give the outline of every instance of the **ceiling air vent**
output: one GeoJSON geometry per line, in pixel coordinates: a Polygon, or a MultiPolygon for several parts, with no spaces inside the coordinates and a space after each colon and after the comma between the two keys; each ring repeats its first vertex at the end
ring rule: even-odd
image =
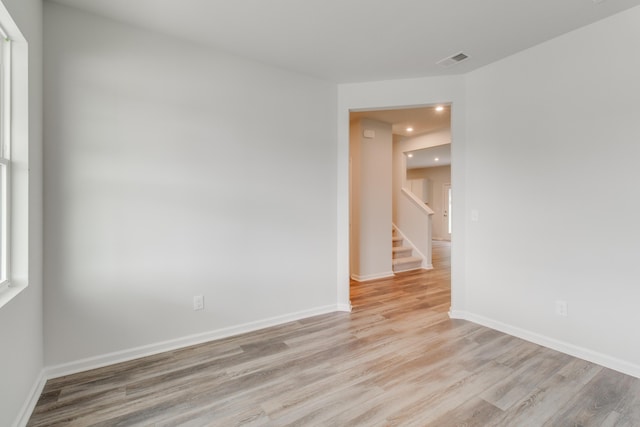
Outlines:
{"type": "Polygon", "coordinates": [[[459,53],[454,55],[443,59],[437,62],[437,65],[439,65],[443,67],[449,67],[467,59],[469,56],[461,52],[459,53]]]}

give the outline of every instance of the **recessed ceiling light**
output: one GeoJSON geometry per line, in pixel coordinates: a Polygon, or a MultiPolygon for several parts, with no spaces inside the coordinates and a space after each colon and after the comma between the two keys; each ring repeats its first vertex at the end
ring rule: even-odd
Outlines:
{"type": "Polygon", "coordinates": [[[414,129],[411,127],[407,127],[406,130],[408,132],[412,132],[414,129]]]}
{"type": "Polygon", "coordinates": [[[439,112],[440,112],[444,110],[444,107],[442,106],[438,106],[434,109],[439,112]]]}
{"type": "Polygon", "coordinates": [[[406,155],[408,156],[407,157],[411,158],[414,156],[412,155],[414,154],[410,153],[406,155]]]}
{"type": "Polygon", "coordinates": [[[434,160],[437,162],[438,160],[439,162],[439,158],[437,156],[434,160]]]}

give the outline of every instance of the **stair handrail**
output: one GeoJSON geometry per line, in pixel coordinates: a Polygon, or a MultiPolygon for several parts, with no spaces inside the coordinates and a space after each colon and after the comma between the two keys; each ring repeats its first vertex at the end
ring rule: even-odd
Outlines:
{"type": "Polygon", "coordinates": [[[418,198],[414,193],[409,190],[405,188],[402,188],[402,193],[427,214],[432,216],[435,212],[425,203],[418,198]]]}

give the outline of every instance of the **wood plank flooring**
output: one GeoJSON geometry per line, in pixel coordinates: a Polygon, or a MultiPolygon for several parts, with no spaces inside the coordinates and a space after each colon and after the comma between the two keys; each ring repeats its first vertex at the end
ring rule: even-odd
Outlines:
{"type": "Polygon", "coordinates": [[[450,289],[449,243],[434,242],[434,270],[403,273],[389,279],[352,284],[353,312],[322,315],[247,334],[98,369],[48,381],[28,426],[358,426],[640,426],[640,380],[468,322],[449,319],[450,289]]]}

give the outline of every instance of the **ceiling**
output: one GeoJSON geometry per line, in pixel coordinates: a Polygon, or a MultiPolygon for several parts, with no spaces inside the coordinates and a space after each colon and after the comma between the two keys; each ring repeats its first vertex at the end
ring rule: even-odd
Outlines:
{"type": "Polygon", "coordinates": [[[350,120],[365,119],[371,119],[388,123],[392,125],[392,133],[396,135],[407,136],[413,136],[436,131],[441,129],[450,128],[451,112],[449,105],[443,105],[442,111],[436,111],[436,106],[415,108],[363,111],[350,113],[350,120]],[[409,127],[414,130],[408,132],[409,127]]]}
{"type": "MultiPolygon", "coordinates": [[[[442,111],[437,111],[436,106],[413,108],[359,111],[350,113],[350,120],[371,119],[392,124],[392,134],[408,137],[420,135],[444,129],[451,129],[451,110],[450,105],[442,105],[442,111]],[[406,130],[411,127],[411,131],[406,130]]],[[[451,165],[451,143],[407,152],[407,169],[451,165]]]]}
{"type": "Polygon", "coordinates": [[[406,165],[407,169],[412,169],[430,167],[446,166],[451,164],[451,143],[407,152],[407,160],[406,165]]]}
{"type": "Polygon", "coordinates": [[[346,0],[54,0],[53,1],[144,28],[233,53],[240,56],[334,82],[343,83],[465,73],[600,19],[640,4],[639,0],[346,0]],[[436,65],[437,61],[460,52],[467,54],[469,59],[447,68],[436,65]]]}

